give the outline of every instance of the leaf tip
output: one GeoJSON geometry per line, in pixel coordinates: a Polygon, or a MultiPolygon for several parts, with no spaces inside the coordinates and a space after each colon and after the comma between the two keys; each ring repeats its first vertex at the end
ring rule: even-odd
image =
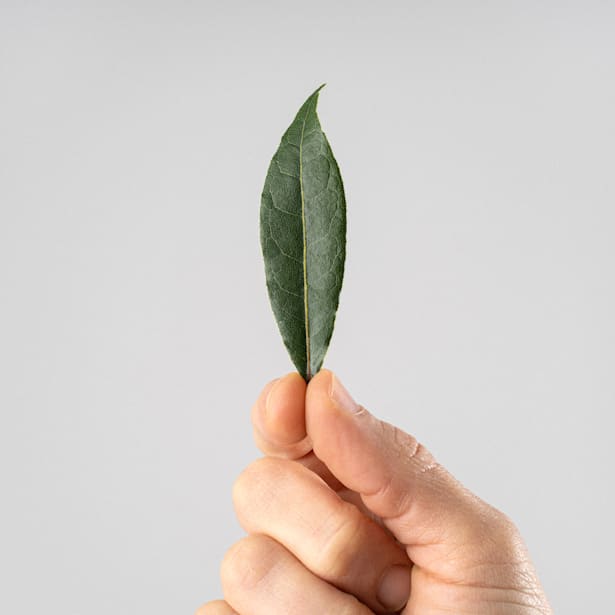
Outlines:
{"type": "Polygon", "coordinates": [[[313,92],[312,96],[318,95],[320,91],[327,85],[326,82],[324,82],[313,92]]]}

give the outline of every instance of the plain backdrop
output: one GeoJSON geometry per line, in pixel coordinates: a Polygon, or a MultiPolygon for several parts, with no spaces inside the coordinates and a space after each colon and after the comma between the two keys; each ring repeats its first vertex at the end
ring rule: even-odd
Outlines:
{"type": "Polygon", "coordinates": [[[615,4],[607,1],[401,2],[266,1],[0,0],[0,612],[15,615],[117,615],[191,613],[201,602],[220,596],[218,566],[227,547],[241,536],[229,496],[233,479],[258,453],[251,440],[249,409],[265,382],[292,369],[268,304],[258,236],[259,198],[269,160],[301,102],[323,81],[319,114],[344,176],[348,205],[348,259],[336,329],[326,362],[368,409],[418,436],[471,490],[512,516],[524,535],[557,614],[605,613],[612,601],[615,502],[613,497],[615,382],[615,4]]]}

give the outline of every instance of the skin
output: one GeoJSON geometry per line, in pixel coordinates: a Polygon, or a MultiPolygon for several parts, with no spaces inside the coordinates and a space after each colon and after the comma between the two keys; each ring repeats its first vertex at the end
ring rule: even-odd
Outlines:
{"type": "Polygon", "coordinates": [[[247,536],[231,547],[222,562],[221,573],[224,600],[211,602],[198,609],[196,615],[314,615],[318,614],[363,615],[400,612],[405,615],[553,615],[515,524],[504,515],[464,488],[414,437],[378,419],[353,400],[332,372],[323,369],[307,385],[298,374],[291,374],[267,384],[251,410],[255,441],[265,456],[251,464],[239,477],[233,489],[234,508],[247,536]]]}

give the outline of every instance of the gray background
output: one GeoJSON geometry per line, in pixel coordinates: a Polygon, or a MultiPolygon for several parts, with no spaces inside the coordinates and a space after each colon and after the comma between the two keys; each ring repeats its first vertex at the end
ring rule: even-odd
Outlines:
{"type": "Polygon", "coordinates": [[[612,600],[613,438],[615,399],[615,287],[614,207],[615,7],[612,2],[256,2],[0,1],[0,612],[15,615],[189,614],[200,602],[219,596],[218,564],[226,548],[241,535],[230,504],[231,481],[257,453],[250,439],[249,408],[264,382],[291,369],[266,297],[258,236],[259,197],[267,166],[282,133],[307,95],[325,80],[319,112],[346,181],[350,248],[336,331],[326,362],[371,411],[415,433],[471,489],[509,514],[520,526],[558,614],[605,612],[612,600]]]}

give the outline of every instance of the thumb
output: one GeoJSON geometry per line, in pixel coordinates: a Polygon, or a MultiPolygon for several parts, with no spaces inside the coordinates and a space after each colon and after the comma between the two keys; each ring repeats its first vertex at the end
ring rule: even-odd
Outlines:
{"type": "Polygon", "coordinates": [[[429,568],[432,563],[454,552],[457,557],[467,545],[479,544],[484,540],[486,525],[503,521],[503,515],[472,494],[453,478],[414,437],[387,423],[380,421],[355,402],[336,376],[328,370],[321,370],[309,383],[306,394],[306,426],[316,455],[345,486],[359,494],[366,507],[379,517],[400,543],[406,546],[409,556],[417,565],[429,568]]]}

